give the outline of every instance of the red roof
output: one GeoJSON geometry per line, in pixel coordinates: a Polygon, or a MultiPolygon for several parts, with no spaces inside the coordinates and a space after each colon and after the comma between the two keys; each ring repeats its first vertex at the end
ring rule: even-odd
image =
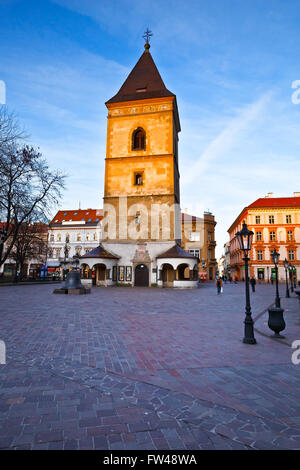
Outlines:
{"type": "Polygon", "coordinates": [[[148,49],[146,49],[129,75],[116,95],[106,102],[106,104],[111,103],[116,103],[126,101],[132,101],[151,98],[174,96],[176,96],[166,88],[152,57],[148,49]]]}
{"type": "Polygon", "coordinates": [[[76,209],[78,210],[64,210],[58,211],[54,218],[52,220],[49,225],[63,224],[61,222],[69,222],[71,221],[75,223],[84,220],[88,224],[96,224],[103,219],[103,209],[88,209],[82,210],[76,209]]]}
{"type": "Polygon", "coordinates": [[[265,197],[267,198],[260,198],[258,199],[250,205],[249,204],[248,208],[263,207],[300,207],[300,197],[289,197],[275,198],[271,198],[265,197]]]}

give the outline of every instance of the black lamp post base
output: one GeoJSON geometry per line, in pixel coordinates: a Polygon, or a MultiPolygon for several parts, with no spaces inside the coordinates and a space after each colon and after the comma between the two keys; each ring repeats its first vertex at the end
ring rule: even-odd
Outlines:
{"type": "Polygon", "coordinates": [[[244,338],[243,341],[243,343],[248,344],[257,344],[256,339],[254,338],[244,338]]]}
{"type": "Polygon", "coordinates": [[[275,333],[274,335],[270,335],[271,338],[284,339],[285,337],[285,336],[278,334],[275,333]]]}

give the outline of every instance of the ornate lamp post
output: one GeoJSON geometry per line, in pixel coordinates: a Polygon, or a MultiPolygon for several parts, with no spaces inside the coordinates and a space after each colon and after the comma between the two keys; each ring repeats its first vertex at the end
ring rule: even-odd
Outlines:
{"type": "Polygon", "coordinates": [[[275,273],[276,289],[276,293],[275,304],[277,308],[281,308],[280,301],[278,286],[278,266],[280,254],[274,249],[271,253],[271,257],[273,262],[275,266],[275,273]]]}
{"type": "Polygon", "coordinates": [[[64,260],[60,263],[63,267],[63,279],[65,282],[66,274],[66,265],[67,265],[69,261],[67,260],[69,253],[70,246],[68,245],[68,241],[67,239],[64,248],[64,260]]]}
{"type": "MultiPolygon", "coordinates": [[[[284,310],[281,308],[278,287],[278,271],[279,253],[274,249],[271,254],[271,257],[275,265],[275,270],[276,290],[275,307],[268,309],[269,313],[269,317],[268,324],[269,328],[274,331],[274,335],[271,336],[274,338],[284,338],[284,336],[280,335],[280,332],[285,329],[286,324],[285,323],[283,315],[284,310]]],[[[284,265],[287,270],[288,263],[285,259],[284,265]]]]}
{"type": "Polygon", "coordinates": [[[294,292],[293,281],[292,277],[293,275],[292,269],[292,265],[289,264],[289,274],[290,282],[291,290],[292,294],[294,292]]]}
{"type": "Polygon", "coordinates": [[[286,283],[286,298],[290,298],[289,288],[288,283],[288,276],[287,271],[288,273],[288,268],[289,264],[286,258],[285,259],[283,263],[285,269],[286,283]]]}
{"type": "Polygon", "coordinates": [[[247,344],[256,344],[256,340],[254,336],[253,320],[251,314],[250,296],[249,289],[248,264],[249,259],[248,254],[251,248],[252,244],[253,236],[253,232],[247,229],[247,224],[243,220],[242,230],[236,233],[240,248],[244,252],[245,270],[245,281],[246,301],[246,305],[245,312],[246,316],[244,321],[244,325],[245,325],[243,342],[247,344]]]}
{"type": "Polygon", "coordinates": [[[294,287],[295,290],[297,286],[296,285],[296,269],[295,265],[292,265],[292,276],[294,287]]]}

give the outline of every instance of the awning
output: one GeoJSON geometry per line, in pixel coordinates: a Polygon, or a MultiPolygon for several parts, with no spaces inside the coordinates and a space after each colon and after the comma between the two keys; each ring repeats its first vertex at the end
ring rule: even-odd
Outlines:
{"type": "Polygon", "coordinates": [[[60,267],[60,263],[57,261],[47,261],[46,266],[49,267],[60,267]]]}

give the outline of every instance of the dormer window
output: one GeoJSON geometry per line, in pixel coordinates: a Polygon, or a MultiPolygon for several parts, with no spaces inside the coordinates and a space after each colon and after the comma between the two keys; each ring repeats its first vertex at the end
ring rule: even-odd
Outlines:
{"type": "Polygon", "coordinates": [[[132,150],[145,150],[146,136],[145,132],[142,128],[138,128],[133,132],[132,139],[132,150]]]}
{"type": "Polygon", "coordinates": [[[145,87],[141,88],[136,89],[136,92],[140,93],[141,92],[146,92],[147,90],[147,88],[145,87]]]}

